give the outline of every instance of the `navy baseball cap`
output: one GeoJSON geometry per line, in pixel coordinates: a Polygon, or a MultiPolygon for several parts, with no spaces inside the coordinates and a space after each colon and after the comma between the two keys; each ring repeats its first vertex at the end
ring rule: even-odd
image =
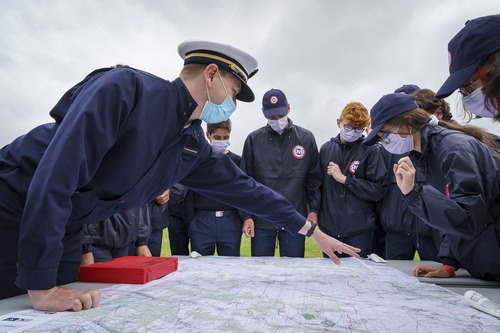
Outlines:
{"type": "Polygon", "coordinates": [[[372,128],[371,130],[363,142],[363,144],[369,146],[375,144],[379,139],[378,134],[385,123],[391,119],[405,112],[418,108],[415,98],[413,94],[398,93],[386,94],[374,105],[370,111],[370,116],[372,124],[372,128]]]}
{"type": "Polygon", "coordinates": [[[281,90],[277,89],[271,89],[264,94],[262,101],[262,109],[265,117],[268,118],[275,116],[284,116],[288,114],[288,104],[287,99],[285,95],[281,90]]]}
{"type": "Polygon", "coordinates": [[[244,102],[250,102],[254,101],[255,97],[253,92],[248,85],[249,78],[256,74],[258,63],[256,59],[247,53],[241,50],[229,45],[214,42],[197,40],[191,40],[181,43],[178,47],[178,53],[184,61],[185,65],[192,63],[210,64],[213,63],[232,74],[242,83],[241,90],[236,96],[237,99],[244,102]]]}
{"type": "Polygon", "coordinates": [[[444,98],[449,96],[456,90],[465,84],[467,81],[477,69],[480,63],[493,53],[500,50],[500,14],[494,15],[486,16],[467,21],[464,28],[462,28],[448,44],[449,68],[450,75],[437,92],[435,98],[444,98]]]}
{"type": "Polygon", "coordinates": [[[417,90],[420,90],[420,87],[416,85],[412,84],[404,84],[404,85],[398,88],[393,92],[396,93],[414,94],[417,90]]]}

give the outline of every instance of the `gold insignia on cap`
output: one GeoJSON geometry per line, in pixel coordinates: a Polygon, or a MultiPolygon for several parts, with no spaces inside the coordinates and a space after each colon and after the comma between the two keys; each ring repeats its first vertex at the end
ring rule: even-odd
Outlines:
{"type": "Polygon", "coordinates": [[[207,53],[198,52],[194,52],[187,55],[186,55],[184,59],[187,59],[193,57],[202,57],[217,60],[229,65],[229,67],[232,71],[246,82],[248,82],[248,77],[246,73],[237,65],[233,62],[225,58],[215,55],[207,53]]]}

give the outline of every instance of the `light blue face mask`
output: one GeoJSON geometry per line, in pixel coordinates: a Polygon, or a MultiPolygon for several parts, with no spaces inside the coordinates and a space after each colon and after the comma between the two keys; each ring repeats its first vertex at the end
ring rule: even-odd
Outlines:
{"type": "Polygon", "coordinates": [[[216,104],[210,101],[210,96],[208,91],[208,87],[206,84],[208,99],[203,109],[199,119],[203,120],[207,123],[218,123],[227,120],[232,114],[235,110],[236,106],[231,97],[227,92],[224,82],[219,72],[218,71],[219,78],[220,78],[227,96],[221,104],[216,104]]]}

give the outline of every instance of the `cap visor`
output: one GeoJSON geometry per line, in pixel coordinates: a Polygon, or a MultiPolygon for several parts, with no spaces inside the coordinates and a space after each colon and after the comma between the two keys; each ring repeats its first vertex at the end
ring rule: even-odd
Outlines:
{"type": "Polygon", "coordinates": [[[463,86],[476,70],[480,62],[480,61],[475,63],[456,71],[448,77],[448,78],[437,92],[435,96],[437,98],[445,98],[451,95],[454,91],[463,86]]]}
{"type": "Polygon", "coordinates": [[[383,124],[382,124],[372,128],[372,129],[369,133],[365,139],[362,144],[367,146],[371,146],[375,144],[379,139],[378,134],[383,126],[383,124]]]}
{"type": "Polygon", "coordinates": [[[272,107],[268,109],[263,111],[265,117],[268,118],[276,116],[283,116],[287,114],[288,112],[288,108],[285,106],[282,106],[278,107],[272,107]]]}
{"type": "Polygon", "coordinates": [[[240,80],[242,84],[241,87],[241,91],[236,95],[236,99],[243,102],[252,102],[255,100],[255,96],[253,92],[247,84],[242,80],[238,77],[240,80]]]}

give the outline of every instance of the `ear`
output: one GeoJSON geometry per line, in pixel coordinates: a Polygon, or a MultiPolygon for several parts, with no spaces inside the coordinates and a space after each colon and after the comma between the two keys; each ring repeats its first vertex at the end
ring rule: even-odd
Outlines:
{"type": "Polygon", "coordinates": [[[341,121],[338,117],[337,120],[337,126],[340,128],[341,121]]]}
{"type": "Polygon", "coordinates": [[[207,65],[204,72],[204,78],[207,83],[207,84],[212,83],[214,78],[217,74],[219,70],[217,65],[212,63],[212,64],[207,65]]]}
{"type": "Polygon", "coordinates": [[[443,117],[442,107],[438,107],[435,111],[434,114],[438,119],[439,120],[441,120],[443,117]]]}
{"type": "Polygon", "coordinates": [[[207,130],[206,132],[206,136],[209,141],[210,139],[210,134],[207,130]]]}

